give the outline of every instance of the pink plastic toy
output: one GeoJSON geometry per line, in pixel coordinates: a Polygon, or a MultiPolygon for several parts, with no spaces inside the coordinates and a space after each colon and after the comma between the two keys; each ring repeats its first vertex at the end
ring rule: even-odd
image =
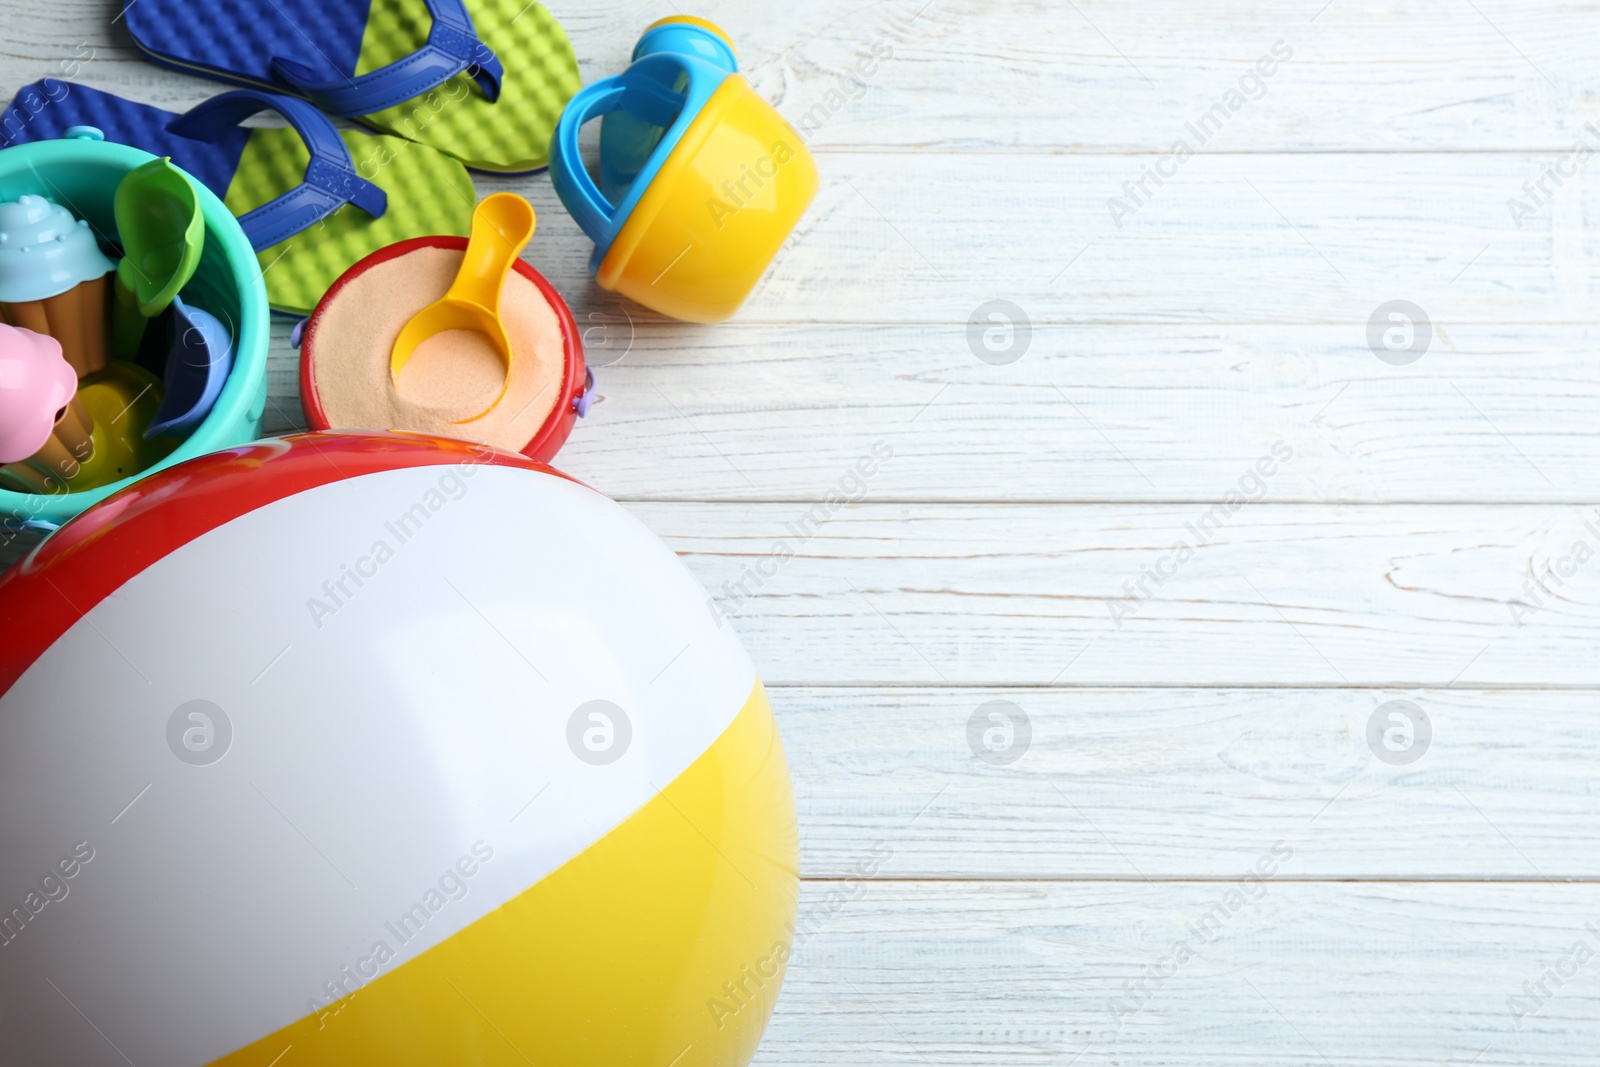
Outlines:
{"type": "Polygon", "coordinates": [[[0,324],[0,479],[26,491],[54,491],[77,472],[80,463],[92,454],[92,421],[76,398],[78,375],[63,356],[62,346],[54,338],[23,328],[0,324]]]}

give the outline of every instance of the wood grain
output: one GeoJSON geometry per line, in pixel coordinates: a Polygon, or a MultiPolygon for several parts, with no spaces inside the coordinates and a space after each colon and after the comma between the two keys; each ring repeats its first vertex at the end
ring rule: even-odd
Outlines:
{"type": "MultiPolygon", "coordinates": [[[[1514,219],[1507,206],[1554,158],[1526,153],[1199,155],[1160,188],[1150,184],[1137,212],[1114,219],[1110,206],[1149,161],[1141,157],[1070,154],[1017,156],[921,155],[866,150],[824,157],[821,190],[777,260],[739,313],[736,322],[948,325],[951,351],[966,351],[965,328],[979,307],[995,299],[1011,301],[1034,327],[1098,323],[1331,324],[1360,340],[1378,306],[1395,299],[1411,300],[1431,319],[1442,352],[1452,331],[1465,324],[1593,322],[1600,289],[1591,221],[1600,209],[1600,185],[1576,179],[1551,193],[1530,216],[1514,219]]],[[[551,278],[582,318],[595,311],[658,318],[595,289],[584,265],[591,245],[559,209],[546,182],[530,191],[542,226],[526,258],[551,278]]],[[[693,347],[716,330],[683,329],[680,343],[693,347]]],[[[505,187],[503,180],[479,182],[480,191],[505,187]]]]}
{"type": "Polygon", "coordinates": [[[1407,149],[1562,145],[1583,133],[1584,101],[1597,87],[1582,26],[1597,13],[1590,5],[1425,2],[1400,5],[1327,0],[1193,5],[1171,0],[1134,4],[1084,0],[1076,3],[911,0],[866,8],[851,2],[794,10],[757,28],[730,4],[726,23],[751,36],[758,84],[796,119],[846,98],[817,132],[813,143],[846,149],[872,145],[968,152],[1164,151],[1279,43],[1293,53],[1260,88],[1250,83],[1243,106],[1207,147],[1223,151],[1407,149]],[[862,73],[873,45],[893,50],[874,74],[862,73]]]}
{"type": "Polygon", "coordinates": [[[1594,691],[1314,689],[970,689],[940,688],[776,687],[771,692],[794,775],[802,829],[803,874],[817,878],[847,878],[876,858],[878,877],[1055,880],[1228,879],[1253,862],[1264,841],[1286,840],[1295,848],[1294,878],[1560,881],[1600,878],[1600,801],[1594,794],[1594,768],[1599,757],[1594,691]],[[1368,740],[1373,718],[1390,730],[1390,701],[1408,701],[1427,717],[1428,727],[1368,740]],[[972,729],[993,727],[992,710],[1014,719],[1024,718],[994,736],[996,757],[972,729]]]}
{"type": "Polygon", "coordinates": [[[849,882],[809,884],[803,897],[799,945],[758,1065],[931,1064],[948,1067],[1000,1064],[1303,1067],[1414,1067],[1421,1064],[1455,1067],[1575,1067],[1592,1063],[1593,1020],[1600,1011],[1595,958],[1575,965],[1573,947],[1581,939],[1596,957],[1596,902],[1590,886],[1295,883],[1296,855],[1278,864],[1279,877],[1245,885],[1237,910],[1227,912],[1229,884],[1057,883],[997,884],[849,882]],[[1551,995],[1530,1012],[1522,984],[1542,982],[1551,995]],[[1173,946],[1187,938],[1191,955],[1179,964],[1173,946]],[[1129,984],[1141,981],[1149,995],[1130,993],[1129,984]],[[1559,986],[1545,973],[1566,970],[1559,986]]]}
{"type": "MultiPolygon", "coordinates": [[[[605,316],[581,322],[598,383],[597,402],[560,454],[559,466],[621,500],[823,500],[839,477],[881,441],[894,451],[868,486],[871,501],[1214,502],[1274,441],[1286,441],[1298,456],[1272,480],[1273,502],[1566,502],[1591,499],[1600,483],[1600,331],[1591,326],[1466,327],[1450,330],[1449,347],[1409,367],[1394,367],[1373,357],[1360,330],[1348,327],[1045,327],[1035,332],[1025,358],[1006,367],[974,359],[962,331],[938,327],[747,327],[703,332],[662,325],[605,316]]],[[[266,423],[272,433],[302,428],[296,353],[287,346],[288,324],[274,329],[266,423]]]]}
{"type": "Polygon", "coordinates": [[[850,685],[1135,686],[1593,686],[1600,683],[1600,558],[1578,566],[1579,543],[1600,557],[1595,507],[1243,505],[1229,517],[1215,505],[857,505],[640,503],[630,508],[679,552],[745,641],[769,683],[850,685]],[[1180,542],[1198,550],[1180,563],[1180,542]],[[1145,574],[1170,573],[1163,585],[1145,574]],[[1547,589],[1526,586],[1536,574],[1547,589]]]}

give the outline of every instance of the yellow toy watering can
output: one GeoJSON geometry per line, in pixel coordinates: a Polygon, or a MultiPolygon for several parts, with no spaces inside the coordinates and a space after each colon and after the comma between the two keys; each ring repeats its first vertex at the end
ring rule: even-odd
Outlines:
{"type": "Polygon", "coordinates": [[[708,323],[729,318],[749,295],[815,195],[819,182],[815,162],[796,131],[738,74],[734,50],[723,32],[705,20],[678,16],[652,24],[640,39],[628,71],[586,87],[570,100],[558,124],[551,155],[552,181],[567,210],[597,245],[589,263],[599,284],[673,318],[708,323]],[[600,188],[585,169],[578,148],[579,129],[602,115],[600,188]]]}

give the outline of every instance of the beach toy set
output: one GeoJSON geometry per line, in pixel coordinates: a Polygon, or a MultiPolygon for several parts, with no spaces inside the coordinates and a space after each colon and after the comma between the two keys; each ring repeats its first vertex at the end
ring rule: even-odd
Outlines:
{"type": "MultiPolygon", "coordinates": [[[[817,191],[817,167],[798,135],[738,74],[734,50],[723,31],[702,19],[680,16],[655,23],[640,37],[629,70],[579,90],[560,117],[551,148],[552,181],[564,205],[597,245],[589,263],[599,283],[668,316],[709,323],[731,316],[752,291],[817,191]],[[598,186],[585,167],[578,148],[580,128],[595,118],[601,120],[598,186]]],[[[458,436],[549,460],[591,401],[593,387],[567,305],[543,279],[514,256],[534,227],[532,209],[507,193],[480,203],[459,276],[450,281],[429,265],[460,242],[413,240],[380,250],[349,269],[320,301],[305,328],[301,362],[301,404],[311,427],[377,426],[458,436]],[[493,308],[508,262],[538,287],[552,314],[519,325],[517,345],[493,308]],[[413,354],[427,336],[450,337],[432,371],[403,376],[413,354]],[[379,353],[389,352],[389,380],[378,374],[379,353]],[[491,221],[480,214],[493,203],[498,216],[491,221]],[[468,337],[477,338],[476,353],[465,351],[468,337]],[[474,266],[480,243],[487,259],[474,266]],[[555,364],[558,327],[562,363],[555,364]]]]}
{"type": "Polygon", "coordinates": [[[180,115],[85,86],[46,79],[21,89],[0,122],[4,144],[56,139],[74,126],[95,125],[110,138],[168,158],[235,211],[261,262],[272,308],[306,316],[346,269],[387,246],[425,235],[467,236],[475,195],[467,169],[516,174],[549,165],[561,202],[596,246],[589,265],[599,285],[673,318],[712,323],[730,317],[749,295],[812,200],[819,184],[815,162],[798,134],[739,74],[734,48],[724,32],[702,19],[680,15],[652,24],[638,41],[629,70],[580,89],[576,61],[563,29],[542,5],[505,0],[419,0],[367,3],[286,0],[263,7],[248,0],[216,0],[198,20],[188,0],[128,0],[126,26],[145,55],[167,66],[249,88],[226,92],[180,115]],[[595,118],[601,121],[599,183],[589,174],[579,151],[579,130],[595,118]],[[241,122],[262,111],[279,114],[285,127],[244,126],[241,122]],[[336,129],[328,116],[354,118],[380,133],[336,129]]]}
{"type": "Polygon", "coordinates": [[[562,27],[542,5],[510,0],[282,0],[265,6],[248,0],[208,0],[201,11],[189,0],[127,0],[120,17],[142,52],[161,65],[246,87],[221,94],[180,115],[85,86],[48,78],[21,89],[0,122],[0,145],[55,139],[74,126],[95,125],[109,138],[167,158],[223,201],[236,216],[258,255],[272,308],[304,317],[343,272],[366,256],[397,242],[430,235],[466,236],[476,195],[466,168],[514,174],[544,168],[557,118],[580,83],[576,60],[562,27]],[[246,126],[244,121],[263,111],[281,117],[284,126],[246,126]],[[329,116],[355,119],[373,131],[336,129],[329,116]]]}
{"type": "Polygon", "coordinates": [[[0,509],[56,530],[0,583],[0,896],[25,905],[0,918],[0,994],[11,1007],[6,1053],[33,1065],[392,1065],[745,1067],[753,1058],[789,963],[798,898],[798,832],[785,755],[763,688],[737,637],[673,553],[616,503],[547,466],[592,402],[595,388],[567,302],[525,259],[538,225],[529,201],[508,192],[478,200],[467,168],[513,174],[549,164],[560,200],[594,244],[596,282],[669,317],[705,323],[728,318],[752,292],[818,189],[817,168],[798,135],[746,82],[722,30],[681,15],[648,27],[626,72],[581,89],[570,43],[546,9],[517,0],[127,0],[122,15],[140,50],[162,64],[240,86],[179,114],[49,78],[23,89],[0,125],[0,351],[0,509]],[[299,316],[300,400],[312,432],[255,442],[264,405],[268,307],[299,316]],[[579,158],[579,130],[600,121],[598,179],[579,158]],[[102,1042],[62,1005],[61,988],[118,1043],[102,1042]],[[49,909],[70,879],[71,922],[49,909]],[[7,287],[7,255],[31,265],[7,287]]]}
{"type": "MultiPolygon", "coordinates": [[[[42,196],[28,193],[0,205],[0,312],[11,326],[0,337],[8,352],[7,363],[21,372],[6,383],[7,417],[13,427],[29,427],[15,442],[38,440],[34,454],[19,454],[10,446],[0,458],[0,487],[23,493],[60,494],[92,489],[144,471],[174,448],[176,440],[151,440],[163,432],[180,432],[177,424],[158,425],[153,417],[164,396],[164,383],[128,361],[136,357],[146,320],[163,314],[198,263],[203,224],[186,179],[176,171],[167,179],[183,187],[186,205],[177,239],[188,246],[172,257],[159,247],[171,228],[153,220],[142,227],[135,219],[144,214],[161,215],[172,197],[171,186],[157,191],[149,185],[150,168],[171,166],[162,159],[131,170],[118,185],[112,208],[126,253],[115,263],[102,250],[87,222],[42,196]],[[107,334],[107,276],[115,277],[116,302],[111,336],[107,334]],[[43,439],[32,429],[55,411],[55,428],[43,439]],[[74,387],[65,399],[55,397],[65,371],[74,387]],[[150,283],[151,273],[164,273],[164,281],[150,283]]],[[[204,418],[201,410],[187,428],[204,418]]]]}
{"type": "Polygon", "coordinates": [[[103,139],[98,130],[77,127],[64,139],[22,145],[0,152],[0,315],[7,325],[0,337],[0,359],[19,368],[0,391],[5,447],[0,456],[0,516],[49,530],[149,470],[257,437],[265,396],[266,305],[254,257],[231,213],[169,162],[103,139]],[[57,401],[57,386],[66,380],[57,363],[69,368],[75,381],[70,404],[57,401]],[[198,327],[210,340],[197,350],[190,336],[198,327]],[[54,428],[41,440],[37,429],[46,418],[54,428]],[[36,442],[34,453],[17,451],[36,442]]]}
{"type": "MultiPolygon", "coordinates": [[[[74,366],[105,359],[85,337],[99,338],[107,274],[112,275],[111,348],[121,362],[106,378],[132,405],[144,402],[149,381],[128,373],[136,363],[163,380],[144,436],[162,440],[196,432],[232,372],[238,341],[210,309],[179,297],[204,242],[197,196],[205,190],[230,209],[253,250],[271,308],[302,316],[301,409],[312,428],[355,426],[441,433],[549,460],[593,401],[594,389],[570,311],[555,289],[498,241],[508,312],[501,316],[492,279],[471,262],[506,220],[473,230],[476,196],[466,167],[511,172],[551,163],[553,185],[567,210],[597,245],[589,263],[598,283],[672,318],[711,323],[731,316],[752,291],[817,191],[817,167],[797,133],[744,81],[728,36],[705,20],[680,15],[651,25],[637,43],[629,70],[579,90],[576,63],[561,26],[538,4],[511,9],[499,0],[273,4],[269,12],[240,0],[217,3],[199,23],[182,0],[136,0],[123,9],[140,49],[167,66],[251,87],[223,93],[181,114],[49,78],[22,89],[0,122],[8,144],[48,143],[89,128],[160,157],[128,182],[116,223],[125,253],[113,272],[106,261],[76,265],[82,280],[56,293],[18,292],[13,323],[56,333],[74,366]],[[600,120],[599,183],[586,170],[578,146],[582,126],[600,120]],[[442,267],[459,248],[466,273],[438,285],[442,267]],[[336,129],[328,115],[356,118],[382,134],[336,129]],[[244,125],[260,113],[277,114],[285,126],[244,125]],[[387,348],[391,374],[374,374],[378,348],[387,348]],[[429,327],[400,328],[430,305],[429,327]]],[[[105,469],[121,475],[162,458],[142,449],[105,469]]]]}

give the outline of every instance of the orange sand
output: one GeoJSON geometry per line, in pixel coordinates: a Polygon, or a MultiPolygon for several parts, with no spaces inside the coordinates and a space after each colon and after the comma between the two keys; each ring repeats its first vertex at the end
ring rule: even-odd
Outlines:
{"type": "Polygon", "coordinates": [[[556,314],[533,281],[513,272],[502,289],[501,308],[513,349],[511,373],[505,377],[498,354],[479,333],[449,330],[419,345],[402,371],[398,388],[391,384],[389,361],[392,345],[404,323],[416,312],[447,292],[464,254],[454,249],[422,248],[375,266],[350,281],[323,310],[310,341],[313,379],[331,428],[398,429],[468,439],[510,451],[520,451],[538,432],[554,408],[564,371],[563,337],[556,314]],[[495,409],[473,420],[498,394],[503,380],[507,391],[495,409]]]}

